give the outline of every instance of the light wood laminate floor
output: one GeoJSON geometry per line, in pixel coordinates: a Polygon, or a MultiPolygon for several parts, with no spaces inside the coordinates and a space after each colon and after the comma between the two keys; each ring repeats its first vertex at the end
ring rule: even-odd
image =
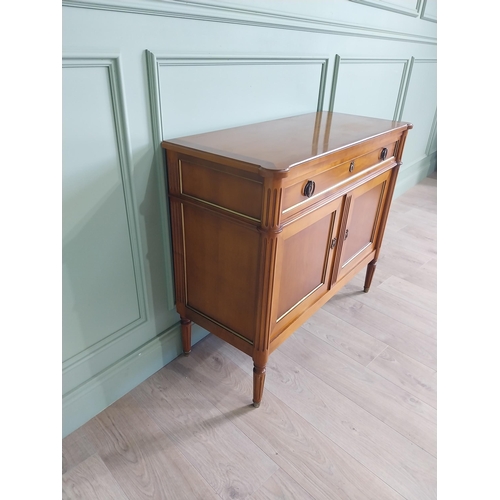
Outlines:
{"type": "Polygon", "coordinates": [[[398,499],[419,500],[436,499],[436,302],[436,173],[394,201],[380,258],[370,292],[362,293],[364,273],[360,274],[302,326],[270,357],[263,400],[259,410],[250,406],[252,390],[252,359],[211,335],[194,345],[191,356],[178,358],[63,440],[63,499],[236,499],[267,500],[398,499]]]}

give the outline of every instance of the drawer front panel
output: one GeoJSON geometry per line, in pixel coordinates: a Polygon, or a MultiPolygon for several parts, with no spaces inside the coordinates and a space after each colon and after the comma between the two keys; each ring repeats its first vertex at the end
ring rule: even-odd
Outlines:
{"type": "Polygon", "coordinates": [[[384,161],[382,151],[386,148],[385,162],[394,158],[396,142],[394,142],[364,155],[336,166],[309,178],[304,179],[297,183],[285,189],[283,204],[283,215],[287,217],[333,194],[335,190],[367,173],[370,169],[384,161]],[[305,194],[311,187],[310,181],[314,183],[314,191],[310,197],[305,194]]]}
{"type": "Polygon", "coordinates": [[[224,210],[256,221],[260,221],[262,205],[262,183],[245,177],[240,177],[224,171],[207,167],[181,158],[179,161],[180,189],[181,194],[224,210]]]}

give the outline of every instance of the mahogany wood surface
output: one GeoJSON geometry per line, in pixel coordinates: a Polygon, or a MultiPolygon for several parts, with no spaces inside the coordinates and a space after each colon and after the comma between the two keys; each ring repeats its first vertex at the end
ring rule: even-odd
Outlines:
{"type": "Polygon", "coordinates": [[[189,355],[191,351],[191,339],[192,321],[186,318],[181,318],[182,340],[183,351],[184,355],[189,355]]]}
{"type": "Polygon", "coordinates": [[[161,142],[166,154],[173,246],[176,307],[182,318],[184,353],[190,352],[190,321],[194,321],[253,358],[253,404],[258,407],[262,399],[267,361],[271,352],[287,338],[323,304],[339,291],[360,269],[369,264],[364,288],[367,292],[372,281],[407,133],[412,124],[329,112],[318,112],[161,142]]]}
{"type": "Polygon", "coordinates": [[[333,151],[349,148],[356,144],[395,130],[402,132],[412,126],[407,123],[323,111],[254,124],[164,141],[165,145],[171,148],[176,145],[261,166],[268,170],[289,170],[292,166],[333,151]]]}

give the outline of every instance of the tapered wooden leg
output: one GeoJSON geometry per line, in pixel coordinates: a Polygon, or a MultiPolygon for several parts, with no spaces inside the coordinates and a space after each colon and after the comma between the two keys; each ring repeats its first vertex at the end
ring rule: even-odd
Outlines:
{"type": "Polygon", "coordinates": [[[181,318],[181,323],[182,343],[183,351],[185,356],[189,355],[191,351],[191,333],[192,321],[186,318],[181,318]]]}
{"type": "Polygon", "coordinates": [[[366,293],[369,291],[374,273],[375,271],[377,261],[373,260],[368,264],[367,269],[364,286],[364,292],[366,293]]]}
{"type": "Polygon", "coordinates": [[[265,378],[266,370],[266,366],[259,366],[254,363],[253,376],[253,404],[255,408],[259,407],[262,399],[264,387],[265,378]]]}

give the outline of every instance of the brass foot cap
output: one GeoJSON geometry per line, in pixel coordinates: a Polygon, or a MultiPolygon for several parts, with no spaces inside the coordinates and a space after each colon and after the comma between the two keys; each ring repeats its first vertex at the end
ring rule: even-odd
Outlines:
{"type": "Polygon", "coordinates": [[[183,352],[184,356],[188,356],[191,352],[191,350],[186,352],[185,351],[183,352]]]}
{"type": "Polygon", "coordinates": [[[253,405],[255,408],[259,408],[260,404],[260,403],[261,402],[257,403],[254,401],[253,400],[253,405]]]}

